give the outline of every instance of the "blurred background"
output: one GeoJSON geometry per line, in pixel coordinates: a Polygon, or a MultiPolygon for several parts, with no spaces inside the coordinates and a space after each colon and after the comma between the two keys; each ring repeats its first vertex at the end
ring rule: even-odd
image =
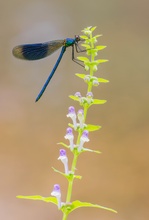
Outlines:
{"type": "MultiPolygon", "coordinates": [[[[72,37],[76,34],[81,34],[81,30],[89,26],[98,26],[94,34],[103,34],[98,43],[100,45],[107,45],[107,48],[99,53],[99,58],[109,59],[108,63],[102,64],[98,71],[97,76],[109,79],[110,83],[101,85],[93,90],[95,98],[104,99],[108,101],[105,105],[93,106],[88,113],[87,123],[102,125],[102,130],[89,134],[90,140],[86,147],[103,151],[100,155],[86,153],[80,156],[77,166],[77,174],[83,176],[82,180],[75,180],[72,199],[91,202],[116,209],[118,214],[111,213],[107,211],[91,208],[78,209],[68,217],[72,220],[80,219],[129,220],[141,220],[149,219],[149,107],[149,19],[149,0],[127,0],[123,1],[113,0],[94,0],[90,1],[82,0],[78,1],[58,0],[18,0],[4,1],[0,0],[0,131],[0,219],[7,220],[41,220],[59,220],[62,216],[55,205],[37,201],[18,200],[15,195],[35,195],[50,196],[54,183],[60,183],[62,192],[62,198],[64,202],[67,184],[65,179],[51,169],[52,166],[63,171],[62,163],[57,160],[60,147],[57,143],[61,141],[68,143],[64,139],[67,125],[70,121],[66,116],[69,105],[74,105],[77,111],[80,108],[77,103],[69,99],[68,95],[73,94],[77,91],[82,91],[82,96],[86,94],[86,84],[74,75],[77,73],[84,73],[84,69],[71,61],[71,48],[68,48],[49,86],[40,101],[35,104],[35,99],[53,67],[60,51],[45,59],[33,62],[18,60],[12,56],[12,48],[18,44],[44,42],[51,40],[72,37]]],[[[70,166],[72,156],[68,151],[70,166]]]]}

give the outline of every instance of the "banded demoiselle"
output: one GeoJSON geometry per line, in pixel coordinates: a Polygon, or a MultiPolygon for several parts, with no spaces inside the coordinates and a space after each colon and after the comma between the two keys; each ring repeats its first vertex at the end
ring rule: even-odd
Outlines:
{"type": "Polygon", "coordinates": [[[27,44],[21,45],[14,47],[12,52],[15,57],[18,58],[26,60],[31,60],[29,61],[41,59],[46,57],[50,55],[60,48],[61,46],[62,48],[60,54],[50,74],[42,88],[36,99],[36,102],[40,99],[49,83],[55,72],[62,58],[64,53],[66,50],[66,48],[72,46],[72,60],[78,63],[79,64],[75,59],[74,56],[74,45],[75,47],[77,52],[79,52],[78,47],[79,49],[78,42],[82,40],[81,39],[80,36],[76,35],[75,38],[67,38],[63,40],[55,40],[43,43],[31,44],[27,44]]]}

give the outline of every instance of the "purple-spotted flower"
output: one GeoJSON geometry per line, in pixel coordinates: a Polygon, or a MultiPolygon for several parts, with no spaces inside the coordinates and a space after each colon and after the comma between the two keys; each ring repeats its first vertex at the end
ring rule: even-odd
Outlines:
{"type": "Polygon", "coordinates": [[[81,98],[82,97],[80,92],[76,92],[75,95],[76,97],[81,98]]]}
{"type": "Polygon", "coordinates": [[[84,110],[82,109],[80,109],[77,114],[78,119],[80,124],[80,128],[83,128],[84,126],[84,110]]]}
{"type": "Polygon", "coordinates": [[[93,93],[92,92],[88,92],[86,96],[89,98],[89,97],[92,98],[93,98],[93,93]]]}
{"type": "Polygon", "coordinates": [[[98,86],[99,84],[98,80],[93,80],[93,84],[94,86],[98,86]]]}
{"type": "Polygon", "coordinates": [[[88,134],[90,133],[86,130],[84,130],[80,139],[80,143],[78,147],[78,152],[82,152],[81,151],[83,148],[84,143],[89,141],[88,134]]]}
{"type": "Polygon", "coordinates": [[[58,160],[62,160],[60,161],[64,164],[65,174],[68,175],[69,174],[68,165],[68,159],[66,153],[67,152],[63,149],[60,149],[60,157],[59,155],[58,160]]]}
{"type": "Polygon", "coordinates": [[[66,131],[66,136],[65,134],[64,138],[69,140],[70,145],[69,145],[71,150],[73,150],[74,146],[74,141],[73,143],[74,137],[72,128],[68,127],[66,131]]]}
{"type": "Polygon", "coordinates": [[[88,75],[87,74],[84,78],[85,83],[86,82],[90,82],[90,76],[88,75]]]}
{"type": "Polygon", "coordinates": [[[93,93],[92,92],[88,92],[86,96],[87,97],[86,100],[87,98],[87,103],[90,104],[93,102],[93,93]]]}
{"type": "Polygon", "coordinates": [[[77,97],[79,102],[82,103],[83,103],[83,97],[82,97],[80,92],[76,92],[74,96],[77,97]]]}
{"type": "Polygon", "coordinates": [[[51,191],[51,195],[57,198],[58,206],[59,210],[60,209],[62,205],[61,200],[61,193],[59,184],[55,184],[52,192],[51,191]]]}
{"type": "Polygon", "coordinates": [[[70,117],[72,120],[74,127],[75,130],[77,127],[76,117],[75,108],[72,106],[70,106],[68,110],[67,118],[68,117],[70,117]]]}

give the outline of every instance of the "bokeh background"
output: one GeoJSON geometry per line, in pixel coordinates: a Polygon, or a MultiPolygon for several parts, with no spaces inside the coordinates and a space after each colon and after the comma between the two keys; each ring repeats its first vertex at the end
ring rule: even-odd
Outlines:
{"type": "MultiPolygon", "coordinates": [[[[149,220],[149,84],[149,0],[127,0],[123,1],[113,0],[77,0],[73,1],[47,0],[12,0],[0,1],[0,103],[0,219],[7,220],[50,220],[59,220],[62,216],[54,205],[38,201],[17,200],[15,195],[35,195],[50,196],[54,183],[60,183],[62,192],[62,199],[64,200],[67,187],[67,183],[65,179],[51,169],[52,166],[63,171],[61,163],[57,160],[60,146],[56,143],[63,141],[68,122],[71,122],[66,117],[68,107],[73,104],[78,111],[78,104],[69,99],[68,95],[73,94],[77,91],[81,91],[84,96],[86,92],[86,84],[74,75],[85,71],[71,60],[71,49],[68,49],[43,97],[38,103],[34,102],[36,97],[52,68],[58,56],[60,51],[41,61],[29,62],[16,59],[12,56],[12,48],[18,44],[43,42],[55,39],[62,39],[68,37],[72,37],[76,34],[80,34],[82,29],[89,26],[97,26],[96,34],[104,34],[99,40],[99,44],[108,46],[105,50],[101,52],[99,58],[109,59],[108,63],[102,64],[97,75],[110,80],[110,82],[94,89],[94,97],[109,100],[105,105],[91,107],[89,112],[87,122],[102,125],[102,129],[97,132],[90,133],[90,142],[85,146],[102,151],[100,155],[85,153],[79,158],[77,169],[77,174],[82,175],[84,179],[75,181],[72,200],[78,199],[117,209],[118,214],[92,208],[86,208],[78,209],[69,216],[70,220],[83,219],[130,220],[149,220]]],[[[71,164],[72,155],[68,153],[69,157],[69,164],[71,164]]]]}

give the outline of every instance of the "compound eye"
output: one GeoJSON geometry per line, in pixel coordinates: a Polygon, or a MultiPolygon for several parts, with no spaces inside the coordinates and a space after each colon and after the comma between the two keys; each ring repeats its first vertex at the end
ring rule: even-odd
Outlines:
{"type": "Polygon", "coordinates": [[[75,38],[77,42],[81,40],[79,35],[76,35],[75,38]]]}

